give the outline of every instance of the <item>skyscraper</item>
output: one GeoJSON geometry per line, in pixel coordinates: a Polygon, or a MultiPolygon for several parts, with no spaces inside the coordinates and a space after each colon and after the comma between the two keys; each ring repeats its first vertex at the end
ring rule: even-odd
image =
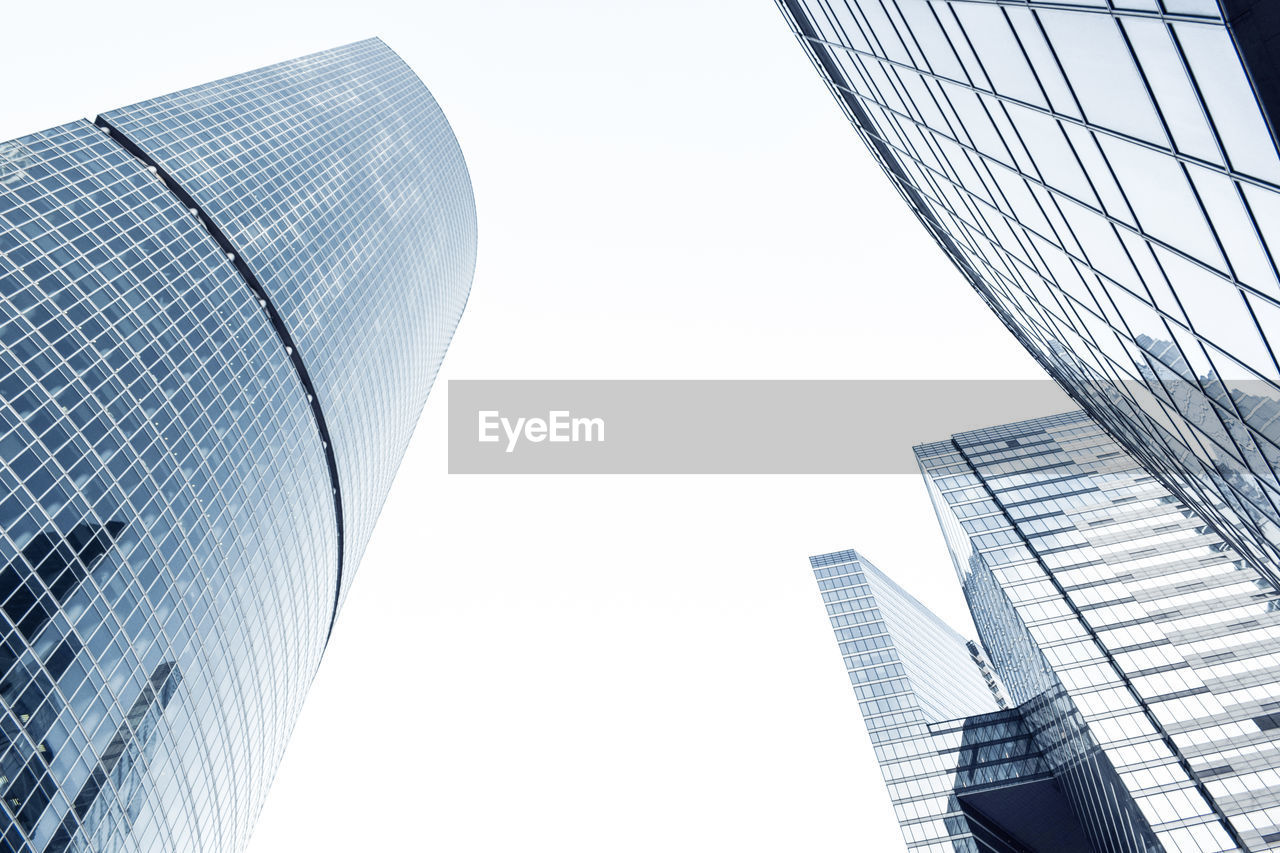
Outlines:
{"type": "Polygon", "coordinates": [[[315,54],[0,144],[0,567],[0,850],[232,850],[243,849],[390,483],[467,300],[477,248],[474,202],[462,153],[440,108],[410,69],[378,39],[315,54]]]}
{"type": "Polygon", "coordinates": [[[861,699],[867,690],[899,714],[887,727],[861,703],[909,848],[933,850],[1254,851],[1280,848],[1280,604],[1274,588],[1197,515],[1158,483],[1081,411],[966,433],[915,449],[977,632],[972,658],[987,665],[1008,707],[998,711],[976,691],[942,687],[960,680],[973,684],[983,673],[976,663],[958,677],[961,640],[911,641],[937,620],[916,603],[904,608],[853,552],[811,558],[832,618],[873,626],[855,640],[893,651],[868,678],[868,650],[841,645],[861,699]],[[920,701],[921,684],[952,698],[973,697],[963,713],[920,701]]]}
{"type": "Polygon", "coordinates": [[[927,231],[1014,335],[1061,385],[1173,491],[1211,522],[1275,582],[1280,580],[1280,312],[1280,166],[1274,132],[1280,117],[1280,84],[1271,50],[1280,27],[1276,4],[1231,0],[1166,0],[979,2],[972,0],[778,0],[778,4],[846,115],[927,231]]]}

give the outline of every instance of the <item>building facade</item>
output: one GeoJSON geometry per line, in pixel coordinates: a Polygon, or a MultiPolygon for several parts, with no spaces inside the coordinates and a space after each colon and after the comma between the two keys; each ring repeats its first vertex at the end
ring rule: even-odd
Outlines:
{"type": "Polygon", "coordinates": [[[1226,535],[1274,581],[1280,581],[1280,363],[1280,166],[1274,132],[1280,113],[1274,46],[1280,27],[1277,4],[1244,0],[1018,0],[778,0],[779,6],[850,121],[931,236],[1014,335],[1065,389],[1171,489],[1226,535]]]}
{"type": "MultiPolygon", "coordinates": [[[[1261,573],[1155,479],[1082,411],[956,435],[915,449],[984,654],[1009,707],[927,720],[930,740],[915,747],[920,763],[895,771],[910,781],[914,809],[898,811],[910,848],[934,851],[1254,851],[1280,849],[1280,598],[1261,573]]],[[[954,679],[926,657],[917,656],[918,679],[954,679]]],[[[901,686],[876,679],[885,695],[900,696],[901,686]]],[[[890,635],[911,633],[885,621],[890,635]]],[[[908,648],[894,642],[900,658],[908,648]]]]}
{"type": "Polygon", "coordinates": [[[916,848],[951,836],[964,819],[951,793],[960,767],[957,754],[939,750],[930,725],[1000,712],[1002,698],[994,680],[978,668],[965,639],[856,551],[849,550],[809,558],[816,578],[886,785],[909,846],[916,848]]]}
{"type": "Polygon", "coordinates": [[[370,532],[467,298],[477,250],[474,202],[462,153],[438,105],[409,68],[380,41],[370,40],[283,63],[0,144],[0,566],[0,849],[13,851],[236,850],[244,847],[370,532]]]}

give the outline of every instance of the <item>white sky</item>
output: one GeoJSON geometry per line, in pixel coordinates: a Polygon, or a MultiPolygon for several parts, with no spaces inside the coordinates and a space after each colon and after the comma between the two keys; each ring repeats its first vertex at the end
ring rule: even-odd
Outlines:
{"type": "Polygon", "coordinates": [[[450,378],[1027,378],[1043,376],[928,239],[871,160],[769,0],[528,0],[117,2],[7,3],[0,68],[8,79],[0,140],[201,82],[377,34],[419,73],[445,109],[468,159],[479,207],[480,255],[471,301],[370,546],[259,824],[251,850],[646,851],[898,850],[901,843],[806,556],[854,546],[959,625],[963,608],[924,490],[915,477],[449,477],[446,468],[446,381],[450,378]]]}

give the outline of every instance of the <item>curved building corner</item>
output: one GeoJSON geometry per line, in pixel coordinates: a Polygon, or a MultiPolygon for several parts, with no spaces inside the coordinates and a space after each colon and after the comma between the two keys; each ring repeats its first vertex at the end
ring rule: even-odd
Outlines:
{"type": "Polygon", "coordinates": [[[244,74],[56,128],[0,145],[0,655],[0,848],[28,853],[103,850],[237,850],[244,849],[350,581],[467,300],[476,256],[476,215],[469,177],[456,139],[431,94],[400,59],[376,38],[244,74]]]}
{"type": "Polygon", "coordinates": [[[1125,2],[972,2],[968,0],[776,0],[784,16],[849,120],[929,233],[1014,336],[1091,416],[1280,588],[1280,163],[1274,131],[1280,103],[1273,51],[1280,35],[1278,4],[1253,0],[1129,0],[1125,2]]]}

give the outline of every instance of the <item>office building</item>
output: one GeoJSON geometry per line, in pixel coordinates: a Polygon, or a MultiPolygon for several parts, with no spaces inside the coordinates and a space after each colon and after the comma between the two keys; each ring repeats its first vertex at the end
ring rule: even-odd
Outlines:
{"type": "Polygon", "coordinates": [[[0,144],[0,572],[0,850],[30,852],[243,850],[386,493],[467,299],[477,249],[474,201],[462,153],[440,108],[410,69],[379,40],[369,40],[240,75],[0,144]]]}
{"type": "Polygon", "coordinates": [[[1280,611],[1277,594],[1259,571],[1144,469],[1082,411],[960,434],[915,450],[975,627],[967,673],[957,674],[965,647],[958,635],[943,639],[933,617],[852,552],[811,557],[910,849],[936,851],[1254,851],[1280,849],[1280,611]],[[887,725],[866,703],[870,696],[896,717],[887,725]],[[921,700],[932,691],[954,699],[952,707],[921,700]],[[985,681],[997,692],[995,703],[976,689],[985,681]],[[857,624],[857,638],[839,633],[857,624]],[[885,650],[883,661],[863,656],[885,650]]]}
{"type": "Polygon", "coordinates": [[[1212,524],[1274,582],[1280,581],[1280,381],[1280,167],[1274,131],[1280,116],[1280,80],[1272,48],[1280,31],[1280,5],[1243,0],[1098,0],[994,2],[983,0],[778,0],[779,6],[849,120],[926,230],[1005,325],[1065,390],[1166,485],[1212,524]]]}

